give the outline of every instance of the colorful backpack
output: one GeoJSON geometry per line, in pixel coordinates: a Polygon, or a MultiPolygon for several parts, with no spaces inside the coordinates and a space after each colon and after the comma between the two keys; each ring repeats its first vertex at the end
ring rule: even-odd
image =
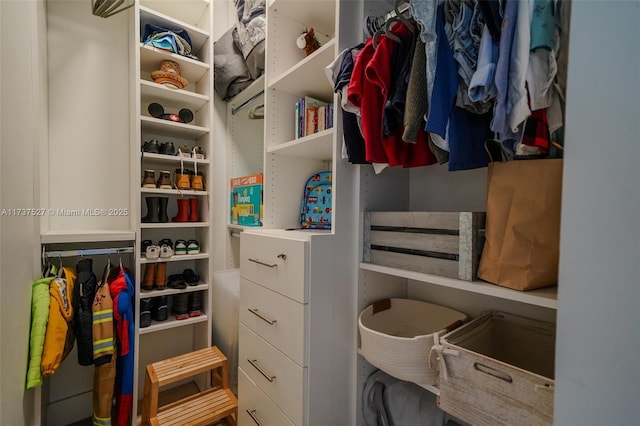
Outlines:
{"type": "Polygon", "coordinates": [[[332,173],[330,170],[316,173],[309,178],[306,182],[302,201],[300,222],[303,229],[331,229],[332,199],[332,173]]]}

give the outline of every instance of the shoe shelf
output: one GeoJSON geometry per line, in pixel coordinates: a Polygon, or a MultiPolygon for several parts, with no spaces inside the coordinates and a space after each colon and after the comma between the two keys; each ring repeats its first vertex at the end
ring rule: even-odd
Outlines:
{"type": "Polygon", "coordinates": [[[139,412],[137,404],[142,396],[144,365],[160,353],[168,352],[186,352],[211,345],[212,328],[210,314],[213,224],[210,218],[212,200],[211,191],[179,190],[175,184],[175,170],[181,168],[202,172],[202,187],[212,189],[213,142],[211,133],[214,129],[213,58],[212,45],[214,6],[213,0],[136,0],[133,8],[135,15],[130,22],[130,52],[133,81],[133,104],[131,109],[136,125],[131,147],[132,171],[131,176],[144,179],[146,170],[153,170],[156,179],[158,171],[169,171],[171,175],[171,189],[162,189],[152,185],[148,188],[143,188],[138,178],[131,182],[136,200],[135,234],[137,251],[141,249],[143,240],[151,240],[156,244],[164,239],[172,240],[173,249],[178,239],[197,240],[200,253],[173,255],[167,258],[147,258],[144,252],[136,254],[136,287],[135,306],[137,314],[135,364],[138,371],[134,376],[134,393],[133,412],[139,412]],[[146,23],[172,30],[184,29],[191,38],[193,58],[173,53],[141,42],[146,23]],[[168,318],[164,321],[151,320],[149,327],[139,328],[141,299],[168,297],[168,318]],[[151,75],[166,60],[176,62],[180,67],[180,75],[190,82],[182,89],[174,89],[155,82],[151,75]],[[181,146],[198,147],[208,157],[202,159],[157,153],[141,152],[141,146],[153,138],[160,143],[173,142],[176,153],[181,146]],[[178,321],[171,312],[172,304],[178,298],[196,294],[201,293],[201,315],[178,321]],[[147,106],[154,102],[162,105],[166,113],[176,113],[186,107],[194,113],[194,119],[188,123],[175,122],[151,116],[147,106]],[[169,288],[166,284],[171,274],[188,267],[201,277],[201,282],[183,289],[169,288]],[[167,209],[158,216],[168,215],[168,222],[142,222],[155,217],[149,210],[155,208],[149,199],[154,197],[167,198],[167,209]],[[172,217],[181,218],[184,206],[179,203],[192,199],[187,211],[196,206],[197,217],[191,216],[197,222],[171,222],[172,217]],[[165,289],[143,290],[142,285],[148,270],[154,270],[154,282],[165,282],[165,289]],[[167,345],[165,337],[176,333],[184,334],[184,342],[179,345],[167,345]],[[140,335],[147,335],[142,345],[140,335]]]}
{"type": "Polygon", "coordinates": [[[199,126],[190,124],[179,123],[147,116],[140,116],[142,134],[143,133],[160,134],[166,137],[185,138],[194,140],[208,134],[210,130],[208,127],[199,126]]]}
{"type": "Polygon", "coordinates": [[[200,253],[198,254],[172,255],[174,256],[167,258],[148,259],[144,256],[141,256],[140,261],[141,264],[154,263],[172,262],[187,261],[205,259],[209,259],[209,253],[200,253]]]}
{"type": "Polygon", "coordinates": [[[205,291],[209,289],[209,284],[202,283],[195,286],[191,286],[187,285],[186,289],[176,289],[167,287],[161,290],[148,290],[140,289],[140,298],[150,298],[162,296],[167,296],[175,294],[190,292],[199,291],[205,291]]]}
{"type": "Polygon", "coordinates": [[[187,319],[182,320],[178,320],[169,313],[169,318],[164,321],[158,321],[152,320],[150,326],[143,328],[139,328],[139,334],[141,335],[169,329],[179,327],[186,326],[194,324],[208,321],[208,317],[206,314],[202,314],[196,317],[191,317],[187,319]]]}
{"type": "Polygon", "coordinates": [[[557,287],[551,287],[527,291],[526,292],[514,290],[482,281],[467,281],[430,274],[421,273],[408,270],[366,263],[360,263],[360,269],[413,280],[440,286],[452,288],[499,298],[552,309],[557,309],[557,287]]]}
{"type": "Polygon", "coordinates": [[[140,44],[140,64],[141,70],[148,72],[158,69],[159,64],[164,60],[170,60],[176,62],[181,66],[182,76],[191,82],[199,81],[209,70],[210,66],[206,63],[200,61],[176,54],[141,43],[140,44]]]}
{"type": "Polygon", "coordinates": [[[331,86],[325,72],[325,66],[333,61],[335,58],[334,50],[335,46],[335,39],[332,39],[323,45],[316,51],[273,79],[268,85],[270,89],[285,93],[299,97],[307,95],[316,98],[327,98],[331,99],[333,94],[331,86]]]}
{"type": "Polygon", "coordinates": [[[209,38],[209,32],[183,21],[153,9],[153,4],[149,4],[152,7],[140,6],[140,11],[141,33],[143,33],[145,24],[151,24],[165,28],[172,29],[182,28],[187,31],[191,40],[192,48],[192,53],[197,56],[209,38]]]}
{"type": "Polygon", "coordinates": [[[140,192],[144,194],[158,194],[169,195],[188,196],[204,196],[208,195],[207,191],[185,190],[171,189],[149,188],[140,188],[140,192]]]}
{"type": "Polygon", "coordinates": [[[210,226],[210,222],[167,222],[165,223],[141,223],[140,227],[143,229],[163,229],[186,228],[202,228],[210,226]]]}
{"type": "MultiPolygon", "coordinates": [[[[168,155],[151,153],[143,152],[141,155],[141,160],[152,160],[155,162],[161,162],[171,164],[179,164],[181,159],[179,156],[175,155],[174,156],[168,155]]],[[[210,164],[210,160],[207,158],[203,159],[181,158],[184,164],[187,168],[191,168],[194,162],[199,165],[206,165],[210,164]]]]}
{"type": "Polygon", "coordinates": [[[209,96],[204,95],[186,90],[176,89],[171,89],[163,85],[147,80],[140,80],[140,84],[141,98],[144,103],[158,102],[164,105],[169,103],[179,105],[183,108],[187,108],[193,111],[200,110],[203,106],[209,102],[209,96]]]}
{"type": "Polygon", "coordinates": [[[333,129],[331,128],[298,139],[268,147],[267,152],[293,157],[305,158],[326,161],[331,161],[333,156],[333,129]]]}

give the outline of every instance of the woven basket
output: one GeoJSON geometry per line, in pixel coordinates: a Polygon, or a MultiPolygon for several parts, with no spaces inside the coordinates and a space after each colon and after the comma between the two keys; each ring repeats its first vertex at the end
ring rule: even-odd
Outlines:
{"type": "Polygon", "coordinates": [[[399,379],[420,384],[435,385],[438,375],[437,363],[431,366],[429,362],[429,351],[437,339],[463,322],[468,318],[465,314],[443,306],[415,300],[392,298],[373,303],[359,314],[359,327],[361,339],[361,353],[369,363],[390,375],[399,379]]]}

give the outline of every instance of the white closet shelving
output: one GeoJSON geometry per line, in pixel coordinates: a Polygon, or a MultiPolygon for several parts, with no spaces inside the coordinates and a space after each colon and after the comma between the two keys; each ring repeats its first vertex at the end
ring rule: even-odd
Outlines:
{"type": "MultiPolygon", "coordinates": [[[[179,2],[150,0],[142,0],[134,6],[131,47],[133,92],[132,107],[132,171],[133,201],[137,239],[137,250],[141,253],[136,264],[137,290],[135,304],[138,314],[142,298],[167,298],[168,318],[163,321],[152,320],[148,327],[140,328],[139,313],[136,322],[136,349],[134,387],[134,422],[142,399],[146,364],[211,345],[211,327],[210,305],[213,243],[210,215],[211,205],[213,139],[211,133],[213,102],[213,55],[211,38],[213,13],[210,0],[187,0],[179,2]],[[192,42],[192,52],[197,58],[186,57],[144,44],[142,40],[146,23],[175,31],[182,29],[186,30],[192,42]],[[183,167],[192,171],[196,169],[203,174],[204,191],[149,188],[141,188],[141,180],[145,170],[154,170],[157,179],[161,171],[169,171],[175,189],[175,172],[183,167]],[[183,289],[141,290],[145,270],[162,262],[166,263],[167,275],[179,274],[188,268],[200,276],[200,283],[183,289]],[[200,246],[199,254],[176,255],[165,259],[147,259],[142,252],[142,241],[150,240],[155,244],[167,237],[175,244],[176,240],[196,240],[200,246]],[[181,75],[190,82],[184,89],[171,89],[152,80],[151,75],[165,59],[180,64],[181,75]],[[178,321],[172,312],[173,299],[179,294],[195,294],[200,293],[202,302],[201,315],[178,321]],[[161,143],[172,142],[176,151],[186,145],[191,152],[194,147],[201,148],[206,156],[202,159],[184,158],[174,155],[142,152],[142,143],[153,139],[161,143]],[[175,122],[153,117],[146,110],[152,102],[161,103],[166,113],[176,113],[184,107],[193,111],[194,119],[188,123],[175,122]],[[141,222],[147,213],[146,197],[167,197],[167,222],[141,222]],[[178,214],[177,201],[181,198],[196,199],[198,221],[173,222],[172,218],[178,214]]],[[[197,386],[203,385],[207,379],[198,376],[197,386]]]]}
{"type": "MultiPolygon", "coordinates": [[[[383,298],[399,297],[415,299],[441,304],[464,312],[473,318],[488,309],[497,309],[547,321],[555,321],[557,305],[557,286],[524,292],[509,289],[478,280],[471,282],[401,269],[360,262],[358,268],[356,315],[372,303],[383,298]]],[[[359,235],[353,235],[359,241],[360,259],[362,259],[363,229],[363,214],[367,211],[486,211],[486,169],[454,172],[447,172],[447,166],[436,165],[412,169],[387,169],[376,175],[369,165],[358,166],[359,174],[358,184],[360,196],[358,211],[360,215],[359,235]]],[[[392,1],[359,1],[359,10],[352,9],[351,22],[363,23],[365,15],[384,15],[394,9],[392,1]]],[[[358,392],[355,399],[358,426],[363,424],[361,390],[367,378],[375,369],[361,355],[357,355],[355,372],[358,392]]],[[[438,394],[438,387],[424,386],[429,391],[438,394]]],[[[360,38],[352,41],[351,47],[364,40],[360,38]]],[[[353,343],[360,345],[358,340],[353,343]]]]}
{"type": "Polygon", "coordinates": [[[240,314],[238,390],[240,424],[256,422],[267,425],[354,424],[353,399],[357,393],[352,378],[355,349],[352,345],[356,334],[348,326],[354,319],[353,284],[355,280],[355,243],[349,231],[356,225],[353,204],[353,169],[339,160],[341,115],[334,113],[332,128],[300,138],[295,135],[295,105],[301,96],[309,96],[335,105],[337,98],[324,70],[338,54],[338,26],[341,4],[338,0],[307,1],[273,0],[268,2],[267,19],[264,139],[264,226],[260,228],[230,228],[240,232],[240,314]],[[310,175],[325,170],[332,170],[332,230],[301,230],[299,221],[304,186],[310,175]],[[296,46],[295,39],[310,28],[314,30],[322,46],[308,56],[296,46]]]}

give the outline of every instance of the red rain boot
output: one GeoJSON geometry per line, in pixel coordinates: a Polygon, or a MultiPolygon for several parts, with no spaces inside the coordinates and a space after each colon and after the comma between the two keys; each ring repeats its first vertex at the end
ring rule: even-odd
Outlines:
{"type": "Polygon", "coordinates": [[[199,222],[198,211],[198,198],[190,198],[189,201],[190,211],[189,218],[189,222],[199,222]]]}
{"type": "Polygon", "coordinates": [[[172,218],[172,222],[189,222],[189,199],[183,198],[178,198],[177,200],[178,208],[178,212],[176,216],[172,218]]]}

